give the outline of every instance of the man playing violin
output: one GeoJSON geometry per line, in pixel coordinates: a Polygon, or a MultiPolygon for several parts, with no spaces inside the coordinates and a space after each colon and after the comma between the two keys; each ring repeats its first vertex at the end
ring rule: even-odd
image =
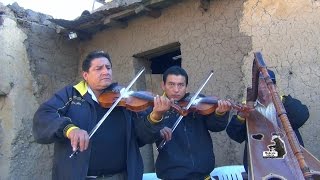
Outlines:
{"type": "MultiPolygon", "coordinates": [[[[293,129],[300,144],[304,146],[302,138],[298,129],[308,120],[309,116],[309,112],[307,106],[303,104],[298,100],[289,96],[282,96],[282,102],[284,106],[287,113],[288,118],[293,129]]],[[[260,72],[259,79],[258,92],[258,96],[254,106],[257,111],[259,112],[270,121],[277,126],[278,126],[275,106],[272,101],[272,97],[270,92],[264,79],[260,72]]],[[[230,122],[227,127],[226,131],[229,137],[239,143],[245,142],[245,147],[243,159],[243,162],[246,172],[248,172],[247,146],[247,140],[246,117],[249,114],[238,112],[238,114],[233,116],[230,122]]],[[[276,84],[275,73],[269,69],[268,72],[273,83],[276,84]]]]}
{"type": "MultiPolygon", "coordinates": [[[[143,163],[139,148],[145,144],[154,142],[155,138],[161,136],[169,141],[171,134],[171,130],[165,127],[161,130],[156,126],[154,122],[150,122],[138,114],[127,110],[123,107],[116,107],[97,130],[90,140],[88,133],[106,113],[107,109],[102,107],[97,100],[100,95],[106,91],[119,91],[119,85],[112,82],[112,67],[111,60],[108,54],[101,51],[95,51],[88,54],[82,64],[83,76],[84,81],[72,86],[67,86],[57,92],[47,101],[42,104],[34,115],[33,132],[35,139],[38,143],[45,144],[54,143],[54,153],[52,179],[66,179],[70,180],[93,179],[123,180],[128,179],[136,180],[142,178],[143,170],[143,163]],[[72,158],[68,156],[78,149],[80,152],[72,158]]],[[[157,98],[160,100],[164,98],[157,98]]]]}
{"type": "MultiPolygon", "coordinates": [[[[208,131],[215,132],[223,131],[226,127],[228,122],[228,112],[231,108],[231,104],[229,101],[219,100],[218,105],[214,112],[208,115],[201,115],[197,112],[192,112],[185,116],[172,134],[172,139],[161,149],[159,149],[159,154],[155,164],[157,176],[162,179],[185,179],[183,180],[193,179],[197,180],[206,178],[215,167],[215,159],[213,151],[213,146],[210,134],[208,131]]],[[[165,100],[161,99],[156,99],[154,108],[147,118],[153,122],[156,123],[160,122],[163,126],[172,127],[179,116],[179,114],[175,111],[171,110],[168,102],[169,100],[178,102],[191,100],[192,94],[188,93],[187,94],[188,76],[185,70],[177,66],[173,66],[166,70],[163,75],[163,82],[160,84],[164,92],[164,96],[169,98],[165,100]],[[163,108],[162,104],[166,104],[167,108],[163,108]],[[157,104],[160,104],[161,109],[157,104]]],[[[158,147],[162,139],[155,141],[158,147]]]]}

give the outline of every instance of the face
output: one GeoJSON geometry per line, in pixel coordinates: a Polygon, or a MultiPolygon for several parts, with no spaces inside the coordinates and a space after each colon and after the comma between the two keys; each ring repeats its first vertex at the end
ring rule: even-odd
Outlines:
{"type": "Polygon", "coordinates": [[[83,72],[83,77],[89,85],[92,90],[97,91],[101,91],[109,86],[112,82],[112,70],[110,61],[107,58],[103,57],[99,57],[101,58],[96,58],[91,61],[91,64],[89,69],[88,72],[83,72]]]}
{"type": "Polygon", "coordinates": [[[178,100],[182,99],[186,93],[187,88],[186,81],[185,77],[181,75],[168,75],[165,84],[163,81],[161,85],[161,86],[163,90],[166,94],[169,99],[178,100]]]}

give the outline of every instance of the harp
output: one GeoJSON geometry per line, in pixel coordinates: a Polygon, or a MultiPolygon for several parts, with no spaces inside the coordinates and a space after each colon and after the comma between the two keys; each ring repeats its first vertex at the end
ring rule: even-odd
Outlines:
{"type": "Polygon", "coordinates": [[[247,118],[248,156],[248,178],[254,180],[258,179],[269,180],[291,180],[312,179],[316,180],[320,179],[320,161],[313,156],[313,155],[300,145],[293,130],[286,114],[286,111],[271,79],[269,75],[263,58],[260,52],[255,52],[254,57],[252,71],[252,87],[247,89],[247,98],[246,102],[249,107],[253,108],[255,100],[257,99],[259,74],[261,72],[270,92],[276,109],[277,115],[278,126],[276,126],[257,111],[256,110],[249,113],[249,117],[247,118]],[[274,150],[278,147],[278,151],[274,150]]]}

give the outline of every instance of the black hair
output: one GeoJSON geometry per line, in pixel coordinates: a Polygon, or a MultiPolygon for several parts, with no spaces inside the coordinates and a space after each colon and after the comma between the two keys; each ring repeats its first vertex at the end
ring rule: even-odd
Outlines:
{"type": "Polygon", "coordinates": [[[91,67],[91,63],[93,59],[98,58],[104,57],[108,59],[112,67],[111,59],[108,53],[105,52],[100,50],[95,50],[97,51],[93,51],[88,54],[84,60],[82,64],[82,71],[87,72],[88,72],[90,67],[91,67]]]}
{"type": "Polygon", "coordinates": [[[186,85],[188,85],[188,76],[186,71],[182,68],[178,66],[172,66],[166,70],[163,74],[163,81],[165,84],[168,76],[169,75],[180,75],[184,76],[186,81],[186,85]]]}

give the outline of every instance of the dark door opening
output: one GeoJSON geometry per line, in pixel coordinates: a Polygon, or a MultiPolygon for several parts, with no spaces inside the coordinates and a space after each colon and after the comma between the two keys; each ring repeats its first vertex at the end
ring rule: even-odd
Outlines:
{"type": "Polygon", "coordinates": [[[181,68],[181,53],[180,49],[167,53],[159,56],[148,59],[151,61],[151,66],[150,66],[152,74],[163,74],[169,67],[174,66],[180,66],[181,68]]]}

